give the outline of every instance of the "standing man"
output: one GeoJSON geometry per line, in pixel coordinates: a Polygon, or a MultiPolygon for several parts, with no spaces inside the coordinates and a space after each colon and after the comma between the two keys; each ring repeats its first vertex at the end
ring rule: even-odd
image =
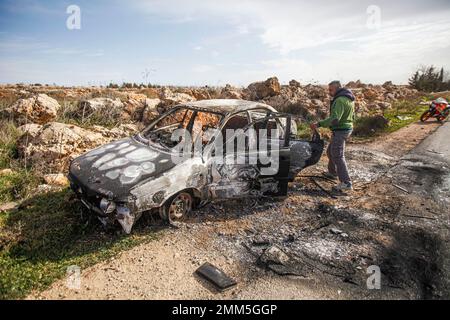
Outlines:
{"type": "Polygon", "coordinates": [[[334,81],[329,84],[329,93],[332,98],[330,109],[330,115],[327,119],[311,125],[311,129],[315,130],[319,127],[329,127],[332,131],[332,138],[327,150],[327,155],[329,159],[328,170],[324,175],[332,179],[339,179],[340,183],[332,189],[339,191],[349,191],[353,190],[352,184],[345,159],[345,143],[352,133],[354,118],[354,105],[355,97],[351,91],[342,87],[340,81],[334,81]]]}

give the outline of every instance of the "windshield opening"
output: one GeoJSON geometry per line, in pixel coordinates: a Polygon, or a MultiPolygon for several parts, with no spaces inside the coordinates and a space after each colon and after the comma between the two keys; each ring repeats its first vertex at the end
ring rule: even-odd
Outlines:
{"type": "Polygon", "coordinates": [[[206,138],[206,131],[210,129],[217,129],[222,119],[222,115],[217,113],[185,107],[179,107],[181,108],[176,108],[171,112],[158,120],[147,128],[140,134],[147,142],[161,145],[165,148],[172,149],[183,140],[180,139],[174,142],[173,137],[177,130],[183,130],[191,135],[191,140],[193,143],[198,139],[202,138],[202,144],[205,145],[209,142],[206,138]]]}

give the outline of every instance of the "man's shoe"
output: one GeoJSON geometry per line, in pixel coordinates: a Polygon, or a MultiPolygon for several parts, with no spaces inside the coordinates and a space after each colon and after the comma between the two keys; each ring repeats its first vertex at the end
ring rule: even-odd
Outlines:
{"type": "Polygon", "coordinates": [[[333,180],[337,180],[338,178],[338,176],[330,173],[328,172],[323,172],[322,175],[326,178],[333,180]]]}
{"type": "Polygon", "coordinates": [[[353,189],[352,184],[350,183],[339,183],[337,186],[333,187],[333,191],[341,192],[352,191],[353,189]]]}

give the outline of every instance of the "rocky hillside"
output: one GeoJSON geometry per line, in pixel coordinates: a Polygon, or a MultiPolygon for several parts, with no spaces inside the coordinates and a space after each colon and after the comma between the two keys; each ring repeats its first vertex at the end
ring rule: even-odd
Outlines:
{"type": "MultiPolygon", "coordinates": [[[[223,98],[259,101],[269,104],[282,112],[287,112],[298,115],[308,121],[326,116],[328,112],[330,99],[327,92],[327,86],[311,85],[303,85],[293,79],[288,85],[281,85],[276,77],[260,82],[252,83],[246,88],[239,88],[228,85],[224,87],[203,87],[199,88],[175,87],[136,88],[130,89],[120,88],[116,89],[97,87],[70,87],[11,85],[0,86],[0,102],[2,121],[8,121],[18,127],[19,137],[17,144],[18,156],[29,165],[40,167],[47,173],[63,172],[67,168],[70,159],[108,141],[128,136],[146,125],[153,119],[173,106],[185,102],[198,100],[223,98]]],[[[370,85],[357,81],[347,84],[357,97],[356,110],[358,116],[378,114],[391,107],[394,101],[415,98],[421,94],[417,91],[406,86],[400,86],[387,82],[383,85],[370,85]]]]}

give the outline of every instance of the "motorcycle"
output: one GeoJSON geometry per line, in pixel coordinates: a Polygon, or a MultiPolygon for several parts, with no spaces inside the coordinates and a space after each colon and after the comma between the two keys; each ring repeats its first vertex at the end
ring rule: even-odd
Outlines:
{"type": "Polygon", "coordinates": [[[450,108],[449,104],[446,100],[442,98],[438,98],[432,102],[428,110],[423,113],[420,119],[422,123],[426,121],[430,118],[436,118],[438,122],[442,122],[447,118],[450,113],[450,108]]]}

